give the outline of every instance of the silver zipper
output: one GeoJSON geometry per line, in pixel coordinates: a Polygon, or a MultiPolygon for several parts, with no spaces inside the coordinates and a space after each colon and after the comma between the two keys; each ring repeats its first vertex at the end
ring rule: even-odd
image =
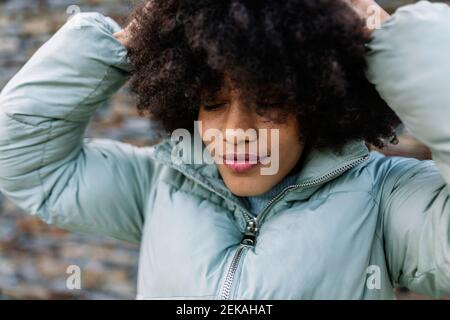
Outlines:
{"type": "Polygon", "coordinates": [[[244,249],[249,247],[241,245],[237,250],[234,255],[226,276],[225,281],[222,288],[221,299],[224,300],[228,300],[230,296],[232,286],[237,269],[238,268],[239,262],[244,252],[244,249]]]}
{"type": "Polygon", "coordinates": [[[318,184],[321,184],[350,169],[366,161],[369,157],[369,155],[365,155],[323,176],[307,181],[303,183],[289,186],[285,188],[276,196],[269,201],[260,213],[256,217],[252,217],[248,212],[242,211],[244,217],[246,221],[246,227],[244,235],[229,267],[221,293],[221,299],[226,300],[230,298],[231,289],[233,285],[236,272],[240,261],[244,253],[244,250],[255,246],[259,229],[265,217],[274,203],[284,196],[288,192],[300,188],[307,188],[312,187],[318,184]]]}

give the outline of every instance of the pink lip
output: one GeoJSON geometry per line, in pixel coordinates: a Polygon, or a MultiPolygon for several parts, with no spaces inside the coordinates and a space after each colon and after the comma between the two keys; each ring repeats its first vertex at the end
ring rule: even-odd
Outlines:
{"type": "Polygon", "coordinates": [[[254,164],[246,163],[225,163],[225,165],[233,171],[237,173],[242,173],[246,172],[255,167],[259,164],[258,163],[254,164]]]}
{"type": "Polygon", "coordinates": [[[243,155],[232,155],[224,156],[223,159],[225,166],[226,166],[233,171],[237,173],[242,173],[246,172],[259,165],[260,163],[258,157],[247,154],[243,155]]]}

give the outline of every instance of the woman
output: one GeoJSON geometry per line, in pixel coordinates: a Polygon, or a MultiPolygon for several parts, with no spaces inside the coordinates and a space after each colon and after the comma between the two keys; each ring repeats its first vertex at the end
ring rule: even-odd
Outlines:
{"type": "Polygon", "coordinates": [[[0,97],[0,190],[24,209],[51,224],[77,231],[98,233],[141,244],[137,299],[393,299],[393,286],[399,283],[418,293],[438,297],[450,295],[450,193],[450,96],[446,80],[450,65],[450,6],[423,1],[401,8],[390,18],[373,0],[349,1],[324,0],[252,1],[151,1],[134,11],[130,25],[123,30],[112,20],[96,13],[81,13],[65,25],[36,53],[3,90],[0,97]],[[177,153],[186,144],[166,139],[155,147],[140,148],[114,141],[82,138],[87,124],[94,110],[130,78],[142,114],[148,112],[168,134],[179,128],[200,136],[203,142],[199,152],[209,161],[191,163],[190,152],[177,153]],[[399,157],[387,157],[368,149],[365,143],[383,147],[387,140],[395,140],[395,129],[401,121],[432,150],[433,160],[423,161],[399,157]],[[379,13],[381,27],[371,33],[365,23],[370,8],[379,13]],[[279,159],[275,172],[265,175],[262,170],[276,162],[276,153],[279,159]],[[209,138],[208,129],[215,129],[215,140],[209,138]]]}

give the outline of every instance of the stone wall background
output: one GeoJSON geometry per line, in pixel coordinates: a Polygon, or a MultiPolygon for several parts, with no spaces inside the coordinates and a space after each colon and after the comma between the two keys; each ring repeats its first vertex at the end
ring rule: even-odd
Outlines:
{"type": "MultiPolygon", "coordinates": [[[[138,252],[137,246],[94,235],[82,235],[65,231],[46,225],[37,219],[28,215],[0,194],[0,299],[135,299],[138,252]],[[67,269],[68,265],[78,265],[82,271],[82,290],[70,290],[66,288],[67,269]]],[[[0,0],[0,90],[41,45],[70,17],[67,10],[73,5],[79,6],[82,12],[97,11],[113,18],[123,26],[124,19],[137,1],[113,0],[0,0]]],[[[92,120],[87,132],[87,136],[104,137],[119,140],[139,145],[146,145],[154,143],[158,137],[151,134],[152,125],[145,119],[139,118],[134,107],[134,100],[125,86],[110,99],[105,105],[100,107],[92,120]]],[[[429,158],[429,151],[407,133],[402,136],[400,145],[385,152],[389,154],[398,154],[414,156],[422,159],[429,158]]],[[[391,12],[400,5],[415,2],[406,0],[379,0],[381,4],[391,12]]],[[[409,296],[400,294],[401,299],[409,296]]]]}

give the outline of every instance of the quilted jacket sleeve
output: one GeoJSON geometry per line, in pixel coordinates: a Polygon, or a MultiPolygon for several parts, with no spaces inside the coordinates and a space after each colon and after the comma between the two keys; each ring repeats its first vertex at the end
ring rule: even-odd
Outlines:
{"type": "Polygon", "coordinates": [[[112,35],[121,28],[113,20],[98,13],[89,12],[78,14],[57,31],[55,35],[41,47],[3,89],[0,95],[0,190],[20,207],[48,223],[71,230],[102,234],[132,242],[139,242],[144,218],[145,199],[155,175],[155,165],[150,159],[151,148],[141,148],[111,140],[84,138],[85,129],[96,108],[123,85],[130,70],[126,49],[112,35]]]}
{"type": "Polygon", "coordinates": [[[371,50],[368,55],[368,79],[375,84],[380,94],[417,138],[431,148],[433,160],[422,161],[398,157],[395,161],[388,160],[389,165],[379,186],[380,194],[379,203],[383,219],[385,248],[388,263],[393,282],[398,282],[416,292],[437,297],[450,296],[450,105],[450,8],[447,4],[422,1],[415,4],[402,7],[374,33],[371,41],[368,45],[371,50]]]}

